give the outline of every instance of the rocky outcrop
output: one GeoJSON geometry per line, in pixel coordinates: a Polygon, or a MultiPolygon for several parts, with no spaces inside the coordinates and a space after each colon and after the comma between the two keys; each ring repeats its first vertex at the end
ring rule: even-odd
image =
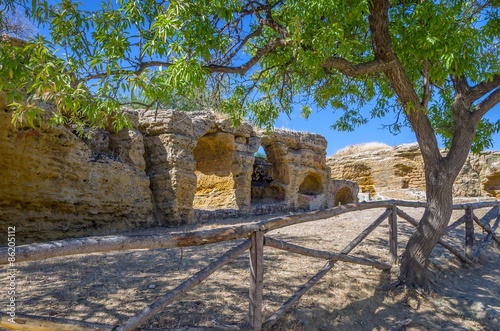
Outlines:
{"type": "Polygon", "coordinates": [[[8,104],[7,100],[7,96],[5,92],[4,91],[0,91],[0,110],[6,109],[8,104]]]}
{"type": "Polygon", "coordinates": [[[155,215],[161,224],[173,225],[195,222],[199,220],[245,213],[258,213],[271,211],[320,209],[332,204],[329,188],[329,175],[325,157],[326,140],[320,135],[287,131],[275,131],[269,134],[255,131],[253,127],[245,123],[236,128],[223,116],[208,112],[194,112],[188,113],[170,110],[159,112],[150,111],[141,113],[139,117],[139,130],[143,133],[146,150],[146,171],[151,180],[151,187],[154,198],[156,211],[155,215]],[[263,181],[252,179],[252,175],[255,169],[255,154],[261,144],[267,154],[268,172],[263,181]],[[269,205],[278,205],[275,209],[269,205]]]}
{"type": "MultiPolygon", "coordinates": [[[[370,196],[380,195],[385,197],[401,199],[425,199],[425,180],[423,160],[417,144],[406,144],[394,148],[388,147],[366,152],[361,151],[355,154],[329,157],[327,163],[331,168],[332,179],[343,179],[357,181],[361,192],[370,194],[370,196]]],[[[500,152],[484,152],[477,155],[471,153],[465,163],[454,185],[454,196],[459,197],[500,197],[500,152]]]]}
{"type": "Polygon", "coordinates": [[[11,112],[2,110],[0,114],[0,167],[2,171],[0,178],[0,227],[16,226],[16,240],[22,242],[42,241],[71,236],[79,236],[154,225],[152,196],[149,188],[150,182],[139,159],[145,154],[141,136],[132,131],[125,131],[115,135],[101,134],[99,147],[93,151],[91,142],[87,144],[65,127],[14,128],[11,123],[11,112]],[[103,145],[107,141],[111,147],[117,141],[117,148],[120,152],[114,157],[109,149],[103,155],[103,145]]]}
{"type": "Polygon", "coordinates": [[[131,116],[133,127],[116,133],[104,130],[87,130],[84,138],[80,138],[66,127],[14,128],[10,122],[12,113],[2,110],[0,121],[0,165],[4,174],[0,180],[0,221],[4,226],[19,225],[20,237],[30,241],[40,241],[65,237],[107,233],[147,226],[173,226],[207,219],[293,210],[312,210],[333,206],[330,176],[325,157],[326,141],[321,135],[287,131],[276,131],[269,134],[258,132],[246,122],[235,129],[225,117],[212,112],[146,111],[127,110],[131,116]],[[261,178],[255,172],[255,154],[261,145],[267,154],[265,176],[261,178]]]}
{"type": "Polygon", "coordinates": [[[147,173],[151,179],[151,184],[156,206],[156,216],[159,221],[166,224],[194,223],[194,208],[203,209],[229,209],[250,210],[251,205],[250,196],[252,171],[255,153],[259,147],[260,139],[250,125],[244,124],[234,130],[228,120],[213,113],[201,112],[188,113],[169,110],[157,113],[152,111],[142,113],[139,122],[140,129],[145,135],[147,173]]]}
{"type": "Polygon", "coordinates": [[[459,196],[484,196],[493,197],[500,201],[500,152],[494,151],[490,151],[475,155],[473,154],[469,156],[461,172],[458,177],[454,187],[454,193],[459,196]]]}
{"type": "Polygon", "coordinates": [[[329,189],[330,184],[329,169],[326,164],[326,151],[327,143],[325,138],[318,134],[281,130],[277,130],[269,134],[262,135],[261,140],[271,168],[267,177],[273,178],[266,185],[253,192],[253,202],[284,202],[290,209],[307,210],[314,210],[328,207],[333,204],[329,189]]]}

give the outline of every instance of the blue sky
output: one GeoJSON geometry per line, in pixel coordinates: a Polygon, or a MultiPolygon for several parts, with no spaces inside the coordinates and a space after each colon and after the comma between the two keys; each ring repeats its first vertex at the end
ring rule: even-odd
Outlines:
{"type": "Polygon", "coordinates": [[[381,142],[391,146],[395,146],[406,143],[411,143],[416,141],[414,134],[409,128],[404,128],[400,134],[396,135],[391,134],[388,130],[383,128],[383,124],[391,124],[391,118],[371,120],[369,123],[356,128],[353,132],[342,132],[334,130],[330,127],[338,116],[332,110],[328,108],[317,112],[313,111],[307,120],[300,115],[300,111],[295,112],[289,117],[286,115],[281,115],[275,123],[275,127],[279,129],[284,128],[299,131],[304,131],[316,133],[323,135],[328,140],[327,155],[332,155],[337,151],[347,146],[369,142],[381,142]]]}
{"type": "MultiPolygon", "coordinates": [[[[392,123],[393,119],[389,117],[382,119],[375,119],[364,125],[357,128],[352,132],[341,132],[333,130],[330,127],[338,116],[332,109],[325,109],[317,112],[314,110],[307,120],[301,116],[299,111],[294,112],[289,118],[285,115],[281,115],[275,123],[275,127],[280,129],[284,128],[299,131],[304,131],[316,133],[323,135],[328,140],[327,155],[332,155],[337,151],[347,146],[369,142],[379,142],[384,143],[390,146],[396,146],[401,144],[417,142],[414,133],[408,128],[403,128],[400,134],[396,135],[391,134],[388,130],[383,128],[383,125],[392,123]]],[[[500,116],[500,104],[488,112],[487,118],[497,121],[500,116]]],[[[500,134],[493,135],[493,146],[490,150],[500,150],[500,134]]]]}
{"type": "MultiPolygon", "coordinates": [[[[397,135],[391,134],[388,130],[383,128],[383,124],[391,124],[394,120],[390,117],[382,119],[375,119],[371,120],[366,124],[357,128],[352,132],[341,132],[331,129],[331,126],[339,116],[332,109],[328,108],[320,111],[313,111],[307,120],[300,115],[300,110],[296,111],[289,116],[282,114],[275,123],[275,127],[279,129],[283,128],[298,131],[304,131],[316,133],[323,135],[328,140],[327,155],[332,155],[337,151],[347,146],[370,142],[379,142],[384,143],[390,146],[396,146],[401,144],[417,142],[414,133],[408,128],[403,128],[401,132],[397,135]]],[[[487,118],[495,121],[500,118],[500,105],[498,105],[488,113],[487,118]]],[[[496,150],[500,150],[500,133],[493,136],[493,146],[489,149],[496,150]]],[[[82,2],[87,9],[97,9],[100,2],[82,2]]],[[[42,28],[38,32],[47,35],[47,31],[42,28]]],[[[370,104],[365,107],[369,107],[363,113],[369,113],[370,104]]],[[[49,1],[53,3],[60,1],[49,1]]]]}

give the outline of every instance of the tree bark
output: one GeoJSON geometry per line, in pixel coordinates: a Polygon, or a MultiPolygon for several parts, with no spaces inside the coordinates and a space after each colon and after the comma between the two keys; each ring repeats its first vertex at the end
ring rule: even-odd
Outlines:
{"type": "Polygon", "coordinates": [[[454,104],[452,108],[455,121],[455,130],[450,148],[446,156],[428,154],[423,151],[434,149],[436,141],[434,134],[430,140],[426,135],[416,135],[423,158],[425,167],[427,205],[416,231],[410,239],[403,255],[399,278],[406,285],[412,287],[421,287],[425,289],[429,287],[427,272],[428,260],[433,248],[445,232],[453,210],[453,184],[467,158],[472,145],[478,123],[471,118],[471,114],[460,106],[454,104]]]}
{"type": "MultiPolygon", "coordinates": [[[[434,247],[445,231],[452,213],[452,188],[453,180],[445,179],[449,177],[441,173],[439,176],[446,177],[432,184],[427,178],[427,206],[416,230],[409,240],[402,258],[399,280],[404,284],[411,287],[420,287],[428,290],[428,283],[427,270],[429,257],[434,247]]],[[[426,178],[438,172],[438,169],[426,169],[426,178]]]]}
{"type": "MultiPolygon", "coordinates": [[[[452,76],[456,93],[452,107],[452,111],[454,123],[454,132],[450,149],[446,157],[442,156],[438,146],[436,135],[425,106],[428,102],[425,96],[421,103],[414,86],[393,48],[389,25],[389,16],[390,0],[372,0],[369,4],[369,22],[375,60],[393,64],[385,73],[400,103],[404,108],[406,117],[415,133],[425,165],[427,206],[417,229],[410,239],[403,255],[399,278],[402,283],[414,287],[428,288],[427,272],[428,260],[433,248],[444,233],[452,213],[452,186],[469,153],[478,123],[485,111],[475,114],[469,110],[476,98],[470,96],[471,90],[465,78],[452,76]]],[[[496,99],[484,105],[489,109],[496,99]]],[[[486,88],[494,89],[495,84],[486,88]]]]}

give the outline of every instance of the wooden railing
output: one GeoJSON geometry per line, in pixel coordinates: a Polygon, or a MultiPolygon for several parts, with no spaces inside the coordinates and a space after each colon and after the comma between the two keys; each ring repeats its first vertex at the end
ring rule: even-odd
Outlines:
{"type": "MultiPolygon", "coordinates": [[[[249,327],[253,330],[269,329],[287,311],[315,284],[332,269],[337,261],[341,261],[370,266],[383,270],[387,270],[398,261],[397,245],[398,241],[398,216],[416,227],[419,222],[397,207],[425,207],[425,203],[394,200],[387,200],[344,205],[322,211],[311,212],[276,218],[246,225],[223,227],[210,230],[181,233],[168,233],[152,235],[122,235],[69,239],[37,244],[18,246],[16,250],[16,263],[79,254],[128,250],[196,246],[243,239],[243,242],[235,246],[205,267],[119,326],[114,326],[73,320],[27,315],[16,313],[16,323],[9,322],[9,314],[1,313],[0,326],[12,330],[100,330],[104,331],[149,330],[140,327],[170,304],[241,254],[249,251],[250,266],[249,297],[249,327]],[[387,208],[378,218],[338,253],[312,249],[295,245],[266,235],[270,231],[296,224],[324,219],[350,212],[370,209],[374,208],[387,208]],[[303,255],[327,260],[326,264],[276,311],[264,322],[262,311],[264,274],[263,270],[264,246],[267,246],[303,255]],[[349,255],[349,253],[388,218],[389,226],[389,263],[349,255]]],[[[464,252],[440,239],[438,243],[448,250],[464,263],[470,263],[481,254],[491,239],[500,245],[500,239],[495,232],[499,225],[500,219],[498,212],[500,201],[492,201],[454,205],[453,209],[465,209],[465,214],[448,227],[452,230],[464,222],[466,231],[464,252]],[[496,218],[492,226],[475,216],[473,209],[495,207],[496,218]],[[478,245],[474,245],[474,221],[485,231],[486,236],[478,245]]],[[[208,328],[212,330],[238,330],[238,326],[221,326],[208,328]]]]}

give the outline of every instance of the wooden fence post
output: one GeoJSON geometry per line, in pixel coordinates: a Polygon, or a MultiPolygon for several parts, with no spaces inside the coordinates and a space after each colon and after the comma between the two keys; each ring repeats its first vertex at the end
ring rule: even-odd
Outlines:
{"type": "Polygon", "coordinates": [[[399,261],[398,258],[397,248],[398,242],[398,237],[397,214],[397,207],[398,206],[394,205],[392,207],[392,211],[388,218],[389,222],[389,245],[390,259],[390,263],[394,265],[397,265],[399,261]]]}
{"type": "Polygon", "coordinates": [[[263,284],[263,256],[264,236],[262,231],[254,231],[251,237],[250,258],[250,275],[249,298],[249,321],[251,330],[258,331],[262,330],[262,306],[263,284]]]}
{"type": "Polygon", "coordinates": [[[474,235],[474,222],[473,218],[474,216],[472,207],[466,207],[465,222],[465,256],[469,259],[473,259],[473,255],[474,235]]]}

